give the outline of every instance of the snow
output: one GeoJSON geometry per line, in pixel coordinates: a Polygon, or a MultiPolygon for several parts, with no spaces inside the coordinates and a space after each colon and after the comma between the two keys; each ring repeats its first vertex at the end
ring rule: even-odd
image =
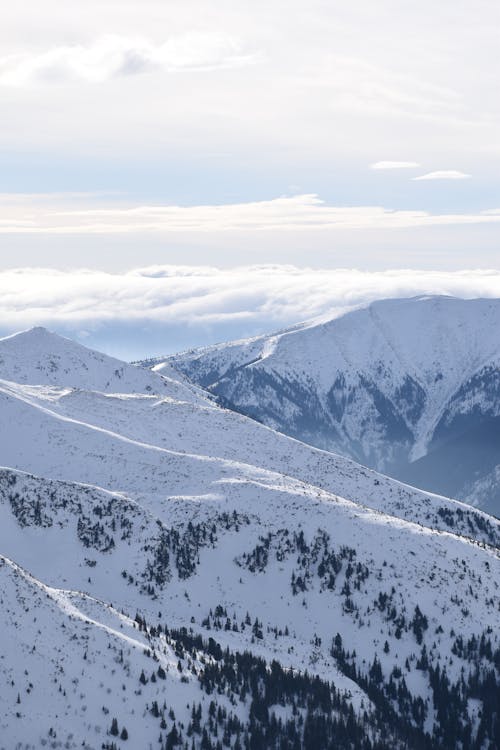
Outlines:
{"type": "MultiPolygon", "coordinates": [[[[441,296],[379,301],[334,318],[322,317],[276,334],[190,351],[169,357],[166,362],[224,399],[234,407],[276,429],[326,449],[341,453],[379,470],[404,476],[404,466],[422,457],[446,440],[438,427],[449,426],[458,415],[500,415],[496,381],[500,366],[500,299],[465,300],[441,296]],[[492,383],[489,393],[482,382],[492,383]]],[[[479,485],[462,491],[462,497],[478,503],[482,489],[479,485]]]]}
{"type": "MultiPolygon", "coordinates": [[[[408,628],[397,638],[394,624],[376,603],[382,593],[410,620],[417,603],[430,622],[424,637],[431,663],[446,663],[449,675],[458,679],[465,662],[453,653],[451,629],[467,639],[490,628],[494,641],[500,631],[500,521],[458,502],[416,490],[337,455],[307,445],[217,405],[196,387],[103,357],[37,328],[27,334],[0,341],[2,363],[0,389],[0,538],[0,625],[7,648],[0,656],[0,670],[5,688],[0,695],[0,748],[39,747],[51,727],[68,747],[100,748],[114,716],[129,730],[129,744],[117,740],[118,746],[147,748],[157,742],[159,726],[146,707],[154,700],[166,701],[187,724],[192,701],[208,701],[186,664],[179,673],[176,656],[163,636],[146,637],[133,621],[138,611],[151,623],[167,622],[170,627],[186,626],[235,650],[249,649],[269,660],[331,680],[350,696],[356,713],[370,704],[360,687],[341,673],[329,649],[337,631],[362,667],[379,657],[385,678],[398,665],[414,693],[429,698],[428,680],[414,665],[420,649],[408,628]],[[229,631],[202,624],[219,605],[240,625],[248,612],[263,623],[263,639],[253,640],[251,628],[229,631]],[[159,553],[172,529],[178,534],[193,566],[187,573],[171,547],[166,579],[157,581],[159,553]],[[327,587],[313,549],[334,553],[342,562],[333,588],[327,587]],[[159,667],[146,652],[154,648],[168,679],[140,686],[139,675],[159,667]],[[308,581],[305,590],[293,595],[290,581],[299,574],[308,581]],[[263,544],[269,550],[264,564],[253,566],[263,544]],[[203,542],[196,543],[192,528],[209,530],[203,542]],[[296,540],[302,534],[309,551],[300,553],[296,540]],[[350,580],[352,609],[342,589],[350,580]],[[275,636],[271,629],[288,630],[288,635],[275,636]]],[[[278,357],[281,340],[267,356],[278,357]]],[[[244,716],[249,706],[236,708],[244,716]]]]}
{"type": "Polygon", "coordinates": [[[196,387],[183,382],[138,368],[109,356],[91,350],[75,342],[50,332],[43,327],[36,327],[29,330],[0,339],[0,378],[23,384],[40,385],[63,385],[75,388],[93,389],[104,392],[124,393],[155,393],[195,402],[207,400],[207,396],[196,387]]]}

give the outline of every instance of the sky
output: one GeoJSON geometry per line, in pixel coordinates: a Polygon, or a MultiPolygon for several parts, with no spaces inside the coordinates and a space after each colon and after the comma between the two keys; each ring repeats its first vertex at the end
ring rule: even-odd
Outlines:
{"type": "MultiPolygon", "coordinates": [[[[3,11],[0,32],[0,286],[4,291],[0,333],[8,333],[32,321],[86,337],[103,348],[129,356],[190,346],[270,329],[341,306],[358,272],[381,284],[365,297],[400,294],[400,278],[414,278],[404,293],[478,293],[478,280],[500,268],[500,97],[500,5],[494,0],[419,2],[396,0],[225,1],[91,0],[79,5],[58,0],[20,0],[3,11]],[[266,313],[259,308],[261,267],[276,286],[266,292],[269,310],[285,279],[312,278],[330,280],[330,290],[319,307],[313,291],[310,304],[289,305],[289,315],[266,313]],[[225,293],[213,302],[212,323],[200,314],[174,326],[164,310],[175,309],[174,278],[196,310],[198,280],[210,267],[209,278],[232,284],[240,302],[229,304],[225,293]],[[130,302],[130,279],[149,278],[147,293],[156,298],[160,284],[146,269],[162,267],[164,300],[153,312],[146,298],[142,311],[130,302]],[[88,313],[87,300],[105,299],[102,278],[125,300],[121,310],[97,305],[102,317],[88,313]],[[250,300],[241,281],[249,267],[248,282],[258,285],[250,300]],[[385,272],[401,273],[391,288],[381,281],[385,272]],[[58,284],[63,277],[68,301],[62,309],[58,284]]],[[[484,294],[499,294],[491,285],[484,294]]]]}

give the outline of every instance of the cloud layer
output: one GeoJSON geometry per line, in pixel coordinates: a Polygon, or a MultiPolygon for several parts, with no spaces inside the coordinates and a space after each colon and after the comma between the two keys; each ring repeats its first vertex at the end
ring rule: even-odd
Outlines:
{"type": "Polygon", "coordinates": [[[99,83],[120,76],[127,76],[157,71],[173,72],[192,71],[207,71],[235,67],[252,63],[258,59],[258,55],[245,51],[240,40],[227,34],[219,33],[198,33],[192,32],[167,39],[164,43],[156,44],[147,39],[114,35],[107,35],[87,45],[57,46],[42,52],[24,52],[0,58],[0,85],[18,87],[37,83],[58,84],[76,81],[99,83]]]}
{"type": "MultiPolygon", "coordinates": [[[[233,204],[184,206],[170,205],[139,205],[133,206],[110,204],[106,207],[95,207],[91,204],[72,207],[58,197],[44,196],[40,199],[30,196],[26,202],[13,196],[0,197],[0,234],[119,234],[141,232],[191,232],[212,233],[234,231],[282,230],[291,231],[378,229],[395,229],[452,225],[489,224],[500,222],[500,216],[495,208],[472,213],[441,214],[418,210],[395,210],[378,206],[329,206],[315,193],[259,201],[233,204]]],[[[431,179],[430,174],[417,179],[431,179]]]]}
{"type": "Polygon", "coordinates": [[[450,272],[403,270],[372,272],[348,269],[314,269],[277,265],[219,269],[211,267],[159,266],[132,270],[125,273],[109,273],[86,270],[64,272],[51,269],[20,269],[0,272],[0,317],[3,335],[34,325],[44,325],[80,338],[86,343],[130,359],[268,331],[326,313],[334,315],[358,305],[377,299],[392,297],[406,297],[418,294],[446,294],[464,297],[500,297],[500,271],[479,270],[450,272]]]}
{"type": "Polygon", "coordinates": [[[438,170],[418,176],[412,179],[416,181],[429,180],[458,180],[467,179],[471,177],[471,175],[458,170],[438,170]]]}

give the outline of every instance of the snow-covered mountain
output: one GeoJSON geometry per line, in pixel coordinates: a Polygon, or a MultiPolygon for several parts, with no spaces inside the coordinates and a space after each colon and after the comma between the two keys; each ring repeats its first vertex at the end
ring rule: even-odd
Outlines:
{"type": "Polygon", "coordinates": [[[89,349],[69,339],[51,333],[43,327],[37,327],[0,339],[0,378],[22,384],[64,385],[73,388],[90,389],[107,393],[154,393],[194,402],[206,401],[209,397],[207,393],[192,385],[178,376],[174,378],[168,376],[167,367],[159,368],[161,375],[129,364],[104,354],[89,349]]]}
{"type": "Polygon", "coordinates": [[[6,368],[0,370],[0,546],[0,621],[6,650],[0,651],[0,747],[173,748],[387,748],[496,747],[500,733],[497,699],[500,687],[500,522],[474,508],[408,487],[348,460],[307,445],[219,406],[170,372],[166,386],[160,373],[147,373],[147,383],[123,365],[131,390],[107,388],[109,360],[39,329],[7,340],[11,355],[6,368]],[[52,350],[58,353],[57,377],[43,375],[52,350]]]}
{"type": "Polygon", "coordinates": [[[272,335],[187,352],[169,357],[168,363],[219,397],[222,403],[287,434],[314,445],[338,453],[423,488],[456,497],[500,516],[500,299],[463,300],[449,297],[421,297],[377,302],[335,318],[315,320],[272,335]]]}

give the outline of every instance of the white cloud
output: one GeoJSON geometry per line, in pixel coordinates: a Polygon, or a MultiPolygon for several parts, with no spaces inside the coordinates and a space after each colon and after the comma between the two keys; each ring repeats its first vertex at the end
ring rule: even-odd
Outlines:
{"type": "Polygon", "coordinates": [[[136,205],[109,204],[105,207],[95,206],[95,202],[72,198],[70,204],[57,196],[52,202],[44,195],[42,200],[0,200],[0,234],[103,234],[195,232],[214,234],[235,231],[295,231],[377,229],[401,229],[406,228],[499,223],[500,215],[491,209],[474,213],[436,214],[420,210],[395,210],[378,206],[333,206],[326,204],[316,193],[234,204],[185,206],[171,205],[136,205]]]}
{"type": "Polygon", "coordinates": [[[467,179],[471,177],[471,175],[457,170],[438,170],[423,175],[411,178],[416,181],[429,180],[456,180],[467,179]]]}
{"type": "Polygon", "coordinates": [[[85,270],[61,271],[39,268],[0,271],[0,319],[5,333],[33,325],[46,325],[76,336],[85,335],[85,344],[134,357],[209,343],[227,338],[268,331],[325,313],[339,313],[354,306],[380,298],[412,296],[418,294],[446,294],[464,297],[500,297],[500,271],[487,270],[439,271],[396,270],[372,272],[349,269],[316,269],[279,265],[263,265],[221,269],[205,266],[158,266],[119,273],[85,270]]]}
{"type": "MultiPolygon", "coordinates": [[[[150,174],[139,180],[137,165],[157,164],[167,195],[181,195],[180,186],[190,180],[207,201],[215,173],[233,184],[224,194],[251,195],[251,183],[281,191],[290,183],[309,185],[312,168],[339,193],[342,178],[353,179],[353,172],[379,155],[410,157],[421,163],[459,164],[465,152],[475,161],[470,169],[478,180],[490,173],[500,145],[500,99],[490,96],[499,77],[498,26],[491,0],[480,0],[456,16],[452,33],[442,35],[442,24],[428,24],[434,8],[429,0],[394,14],[394,0],[380,0],[376,7],[366,0],[341,5],[313,0],[305,7],[296,0],[269,3],[225,2],[218,13],[202,0],[187,0],[183,3],[129,0],[125,3],[86,1],[75,18],[71,3],[28,1],[10,4],[0,27],[0,79],[3,83],[0,149],[12,155],[3,168],[4,184],[23,186],[19,173],[33,154],[47,154],[34,174],[26,169],[25,187],[66,185],[71,172],[73,188],[77,190],[81,164],[86,159],[86,185],[122,185],[145,195],[152,195],[150,174]],[[212,75],[133,75],[150,71],[212,70],[212,75]],[[40,82],[71,81],[70,85],[34,85],[40,82]],[[104,85],[75,85],[83,81],[101,81],[104,85]],[[236,76],[225,69],[241,65],[236,76]],[[227,159],[212,156],[227,153],[227,159]]],[[[362,179],[358,179],[359,203],[373,200],[362,179]]]]}
{"type": "Polygon", "coordinates": [[[377,170],[388,170],[399,169],[416,168],[421,165],[417,162],[411,161],[379,161],[371,164],[371,168],[377,170]]]}
{"type": "Polygon", "coordinates": [[[0,58],[0,85],[17,87],[37,83],[63,83],[79,80],[98,83],[120,76],[127,76],[160,70],[168,72],[197,71],[206,71],[242,66],[258,60],[258,54],[247,52],[238,38],[222,33],[197,33],[191,32],[167,39],[164,43],[156,44],[147,39],[109,35],[102,37],[88,45],[57,46],[42,52],[15,54],[0,58]]]}

